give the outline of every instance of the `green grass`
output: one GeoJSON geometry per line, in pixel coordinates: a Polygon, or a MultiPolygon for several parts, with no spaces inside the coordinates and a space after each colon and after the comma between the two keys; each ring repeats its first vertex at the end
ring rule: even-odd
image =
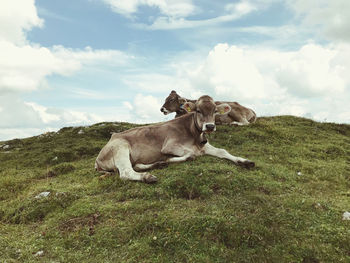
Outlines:
{"type": "Polygon", "coordinates": [[[0,143],[9,145],[8,149],[0,149],[0,262],[332,262],[350,262],[350,221],[342,221],[342,214],[350,209],[350,125],[319,123],[306,119],[289,116],[261,118],[254,124],[244,127],[218,126],[215,134],[210,135],[210,144],[226,149],[234,155],[248,158],[256,162],[256,168],[249,170],[232,165],[229,161],[207,156],[186,162],[150,171],[160,179],[157,184],[151,185],[120,180],[118,176],[99,179],[99,174],[94,171],[94,161],[99,151],[108,142],[111,132],[119,132],[137,126],[129,123],[104,123],[87,127],[63,128],[57,133],[50,133],[21,140],[17,139],[0,143]],[[40,192],[49,191],[50,195],[44,198],[35,198],[40,192]],[[38,251],[45,252],[41,257],[35,256],[38,251]]]}

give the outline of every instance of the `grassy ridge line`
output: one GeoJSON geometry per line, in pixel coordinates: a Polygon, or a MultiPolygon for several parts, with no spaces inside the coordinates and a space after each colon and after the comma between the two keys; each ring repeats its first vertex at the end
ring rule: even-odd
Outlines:
{"type": "Polygon", "coordinates": [[[350,125],[319,123],[306,119],[289,116],[282,117],[260,118],[255,124],[245,127],[218,126],[217,132],[209,137],[211,144],[226,149],[235,155],[255,160],[257,167],[251,171],[233,165],[228,161],[206,156],[191,162],[170,165],[166,168],[152,171],[159,179],[159,183],[152,185],[122,181],[116,176],[100,181],[93,167],[95,157],[108,140],[111,132],[118,132],[137,126],[129,123],[104,123],[86,127],[64,128],[57,132],[20,140],[13,140],[1,143],[10,146],[6,149],[0,149],[0,262],[214,262],[350,262],[350,221],[342,221],[342,212],[350,210],[350,125]],[[34,198],[43,191],[50,191],[48,198],[34,198]],[[44,251],[41,257],[34,256],[37,251],[44,251]]]}

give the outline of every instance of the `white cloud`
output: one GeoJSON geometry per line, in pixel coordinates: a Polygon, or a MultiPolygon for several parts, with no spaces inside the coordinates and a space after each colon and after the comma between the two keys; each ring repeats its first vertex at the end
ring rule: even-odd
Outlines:
{"type": "Polygon", "coordinates": [[[30,91],[38,89],[43,82],[45,77],[54,73],[65,75],[80,68],[80,62],[77,60],[65,60],[56,56],[47,48],[36,46],[27,45],[23,46],[17,46],[10,42],[6,41],[0,41],[0,57],[2,58],[0,61],[0,91],[30,91]]]}
{"type": "Polygon", "coordinates": [[[42,47],[36,44],[30,43],[26,40],[26,32],[30,30],[34,27],[43,26],[43,21],[38,16],[34,0],[6,0],[1,3],[0,16],[0,92],[15,92],[32,91],[46,85],[45,78],[53,74],[57,74],[67,76],[79,70],[83,65],[101,62],[108,63],[115,65],[120,65],[125,63],[132,58],[117,50],[94,50],[88,47],[83,50],[78,50],[68,49],[61,46],[55,46],[51,48],[42,47]]]}
{"type": "Polygon", "coordinates": [[[270,96],[277,91],[277,83],[269,76],[264,75],[257,66],[252,54],[250,54],[251,50],[227,45],[229,44],[217,44],[209,53],[205,60],[193,67],[187,69],[188,77],[192,86],[203,93],[215,94],[216,99],[237,99],[246,100],[254,97],[254,99],[262,99],[270,96]]]}
{"type": "MultiPolygon", "coordinates": [[[[310,44],[302,47],[299,51],[286,53],[286,59],[285,63],[281,64],[277,73],[277,79],[280,85],[288,89],[291,93],[301,97],[323,96],[330,93],[340,93],[344,91],[346,86],[349,82],[350,78],[344,78],[342,77],[346,64],[334,64],[334,59],[340,55],[338,48],[327,48],[312,44],[310,44]]],[[[349,53],[350,49],[346,52],[349,53]]]]}
{"type": "Polygon", "coordinates": [[[159,111],[163,103],[163,99],[161,98],[155,97],[151,95],[146,95],[139,93],[134,97],[132,102],[125,101],[123,104],[125,108],[129,111],[130,116],[127,116],[127,121],[134,123],[152,123],[169,120],[173,118],[173,116],[165,116],[159,111]]]}
{"type": "Polygon", "coordinates": [[[257,9],[258,8],[249,1],[241,1],[237,3],[233,3],[227,4],[224,9],[233,13],[239,14],[241,16],[249,13],[257,9]]]}
{"type": "Polygon", "coordinates": [[[140,6],[146,6],[155,7],[159,9],[160,13],[170,17],[184,17],[189,15],[193,13],[195,6],[193,5],[191,0],[102,0],[106,3],[109,4],[113,11],[120,14],[124,15],[128,17],[137,12],[140,6]]]}
{"type": "Polygon", "coordinates": [[[51,122],[56,122],[60,120],[60,116],[55,114],[50,113],[46,107],[39,105],[33,102],[25,102],[24,104],[31,107],[39,116],[40,117],[43,124],[47,124],[51,122]]]}
{"type": "Polygon", "coordinates": [[[161,101],[157,98],[150,95],[137,94],[134,99],[133,104],[132,103],[133,110],[132,110],[135,117],[136,122],[154,122],[155,120],[159,120],[161,115],[160,113],[161,101]]]}
{"type": "Polygon", "coordinates": [[[152,93],[156,92],[160,93],[161,92],[167,93],[170,89],[190,89],[189,83],[178,77],[173,75],[169,75],[157,73],[146,73],[144,74],[138,74],[126,76],[125,75],[124,82],[130,89],[134,89],[140,91],[152,92],[152,93]]]}
{"type": "Polygon", "coordinates": [[[10,42],[6,41],[0,41],[0,91],[31,91],[36,90],[45,84],[45,78],[53,74],[68,76],[82,68],[83,65],[88,65],[101,62],[105,63],[119,64],[123,64],[127,62],[130,57],[119,51],[113,50],[93,50],[88,47],[83,50],[77,50],[67,49],[61,46],[55,46],[51,49],[34,45],[17,46],[10,42]]]}
{"type": "Polygon", "coordinates": [[[103,118],[95,114],[88,113],[75,110],[66,110],[57,108],[47,107],[38,104],[33,102],[24,102],[25,105],[30,106],[35,113],[39,116],[41,122],[39,128],[41,124],[43,126],[49,125],[52,127],[62,127],[62,125],[84,125],[91,124],[97,122],[103,121],[103,118]]]}
{"type": "Polygon", "coordinates": [[[130,62],[130,61],[136,57],[128,55],[121,51],[117,50],[95,50],[88,46],[83,49],[76,49],[66,48],[62,46],[53,46],[52,53],[57,57],[65,61],[77,61],[83,64],[94,64],[99,62],[106,63],[114,65],[124,65],[130,62]]]}
{"type": "Polygon", "coordinates": [[[23,129],[21,128],[29,129],[40,129],[44,130],[46,127],[57,128],[69,125],[85,125],[95,123],[103,120],[104,119],[97,115],[68,109],[67,110],[43,106],[33,102],[25,102],[13,95],[0,96],[0,104],[4,107],[0,115],[0,129],[23,129]]]}
{"type": "Polygon", "coordinates": [[[26,37],[25,33],[30,30],[34,27],[39,27],[43,26],[43,20],[38,17],[36,9],[34,0],[2,0],[1,4],[0,13],[0,42],[5,40],[20,45],[24,44],[26,41],[26,37]]]}
{"type": "Polygon", "coordinates": [[[38,127],[42,125],[42,121],[40,117],[33,109],[31,106],[27,105],[22,102],[15,96],[9,95],[11,96],[0,96],[0,104],[2,105],[3,109],[0,115],[0,129],[7,128],[19,128],[38,127]]]}
{"type": "Polygon", "coordinates": [[[303,20],[304,24],[310,26],[320,27],[323,32],[327,38],[331,40],[342,41],[350,42],[350,1],[346,0],[336,0],[332,1],[324,0],[292,0],[288,1],[288,2],[291,9],[295,11],[296,15],[303,20]]]}
{"type": "Polygon", "coordinates": [[[202,10],[193,4],[191,0],[102,0],[109,5],[114,12],[118,13],[130,18],[136,13],[137,13],[140,6],[147,6],[159,8],[160,15],[154,18],[150,16],[150,20],[153,20],[152,24],[134,24],[134,26],[141,29],[154,30],[170,30],[184,28],[188,28],[210,26],[238,19],[258,9],[258,4],[260,8],[266,6],[267,2],[261,0],[256,3],[246,0],[242,0],[236,3],[232,3],[228,4],[224,7],[225,13],[209,19],[193,20],[185,19],[196,12],[200,12],[202,10]]]}
{"type": "Polygon", "coordinates": [[[127,109],[131,111],[132,109],[133,111],[133,107],[131,103],[127,101],[124,101],[123,104],[123,106],[127,108],[127,109]]]}
{"type": "MultiPolygon", "coordinates": [[[[181,95],[188,98],[197,98],[201,95],[206,94],[210,95],[217,100],[236,101],[254,109],[259,116],[270,115],[283,115],[288,114],[307,117],[322,121],[350,122],[350,115],[347,109],[350,98],[350,45],[336,45],[322,46],[314,44],[308,44],[295,51],[284,51],[262,48],[242,46],[230,46],[226,44],[218,44],[204,58],[188,60],[185,54],[181,60],[174,64],[174,74],[159,76],[152,81],[152,74],[147,82],[140,78],[136,78],[133,84],[147,90],[164,94],[160,100],[162,104],[168,92],[174,89],[181,95]],[[154,90],[152,83],[156,83],[154,90]],[[184,85],[176,85],[177,82],[184,85]]],[[[132,109],[139,118],[147,120],[159,120],[159,104],[155,100],[144,103],[139,103],[149,100],[138,94],[132,109]],[[144,105],[158,105],[153,108],[144,107],[144,105]]]]}
{"type": "Polygon", "coordinates": [[[216,17],[207,19],[195,20],[191,20],[184,18],[186,16],[160,16],[155,19],[151,25],[141,24],[134,25],[139,28],[150,30],[171,30],[183,28],[191,28],[198,27],[213,26],[222,23],[231,21],[236,20],[258,9],[258,7],[250,2],[245,0],[241,0],[241,1],[237,3],[227,4],[225,7],[226,14],[220,15],[216,17]]]}
{"type": "MultiPolygon", "coordinates": [[[[30,92],[47,86],[46,78],[54,74],[65,76],[69,76],[86,66],[101,65],[119,66],[127,64],[133,57],[117,50],[94,50],[89,47],[82,49],[72,49],[61,46],[54,46],[49,48],[27,41],[25,33],[34,27],[43,26],[43,21],[37,15],[34,0],[8,0],[1,2],[0,15],[0,124],[1,130],[0,135],[1,139],[6,138],[14,132],[11,137],[21,137],[49,129],[57,129],[69,125],[85,125],[104,120],[107,115],[103,118],[96,114],[77,110],[46,107],[33,102],[25,102],[20,97],[25,92],[30,92]]],[[[82,94],[86,97],[96,98],[97,92],[93,93],[79,89],[74,92],[82,94]]]]}
{"type": "Polygon", "coordinates": [[[342,58],[350,56],[350,46],[332,46],[324,47],[314,44],[309,44],[302,47],[296,51],[283,51],[245,47],[229,46],[226,44],[219,44],[210,52],[205,61],[200,64],[195,71],[189,71],[189,75],[194,85],[202,78],[205,78],[199,82],[198,88],[204,90],[214,90],[218,96],[245,99],[252,97],[259,99],[271,98],[279,93],[283,94],[285,90],[292,95],[303,98],[308,97],[323,96],[327,96],[331,93],[342,93],[350,83],[350,75],[347,75],[350,62],[342,58]],[[206,83],[206,89],[201,87],[201,83],[206,83]]]}
{"type": "Polygon", "coordinates": [[[72,87],[66,87],[70,94],[68,95],[73,98],[92,100],[112,100],[110,99],[117,100],[122,99],[122,96],[120,95],[115,91],[105,91],[101,92],[101,90],[97,90],[87,89],[72,87]]]}

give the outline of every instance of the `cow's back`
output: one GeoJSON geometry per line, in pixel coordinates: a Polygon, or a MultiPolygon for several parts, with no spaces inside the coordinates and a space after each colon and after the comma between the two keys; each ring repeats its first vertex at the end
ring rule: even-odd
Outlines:
{"type": "Polygon", "coordinates": [[[214,103],[218,105],[224,103],[225,103],[229,104],[231,108],[231,112],[227,115],[217,115],[215,121],[219,124],[230,123],[235,121],[238,122],[242,122],[242,119],[244,119],[251,123],[255,121],[256,119],[256,115],[254,111],[253,110],[243,106],[237,102],[231,102],[217,101],[214,103]]]}

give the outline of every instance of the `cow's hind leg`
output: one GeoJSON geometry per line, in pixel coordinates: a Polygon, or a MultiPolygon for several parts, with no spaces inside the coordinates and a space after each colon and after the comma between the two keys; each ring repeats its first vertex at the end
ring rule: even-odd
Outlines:
{"type": "Polygon", "coordinates": [[[153,183],[157,181],[156,177],[148,173],[140,173],[133,170],[132,165],[130,159],[130,151],[128,143],[124,141],[120,140],[120,141],[116,142],[115,147],[113,147],[113,161],[116,167],[118,168],[120,176],[121,179],[126,180],[140,181],[148,183],[153,183]]]}
{"type": "Polygon", "coordinates": [[[238,121],[234,121],[230,123],[230,125],[241,126],[247,125],[250,123],[246,120],[248,119],[242,118],[241,119],[238,123],[238,121]]]}
{"type": "Polygon", "coordinates": [[[242,166],[246,168],[251,168],[255,166],[255,163],[249,160],[239,157],[234,156],[230,154],[225,150],[223,149],[217,148],[207,143],[204,147],[204,153],[210,155],[215,156],[220,158],[224,158],[230,160],[236,164],[242,166]]]}

